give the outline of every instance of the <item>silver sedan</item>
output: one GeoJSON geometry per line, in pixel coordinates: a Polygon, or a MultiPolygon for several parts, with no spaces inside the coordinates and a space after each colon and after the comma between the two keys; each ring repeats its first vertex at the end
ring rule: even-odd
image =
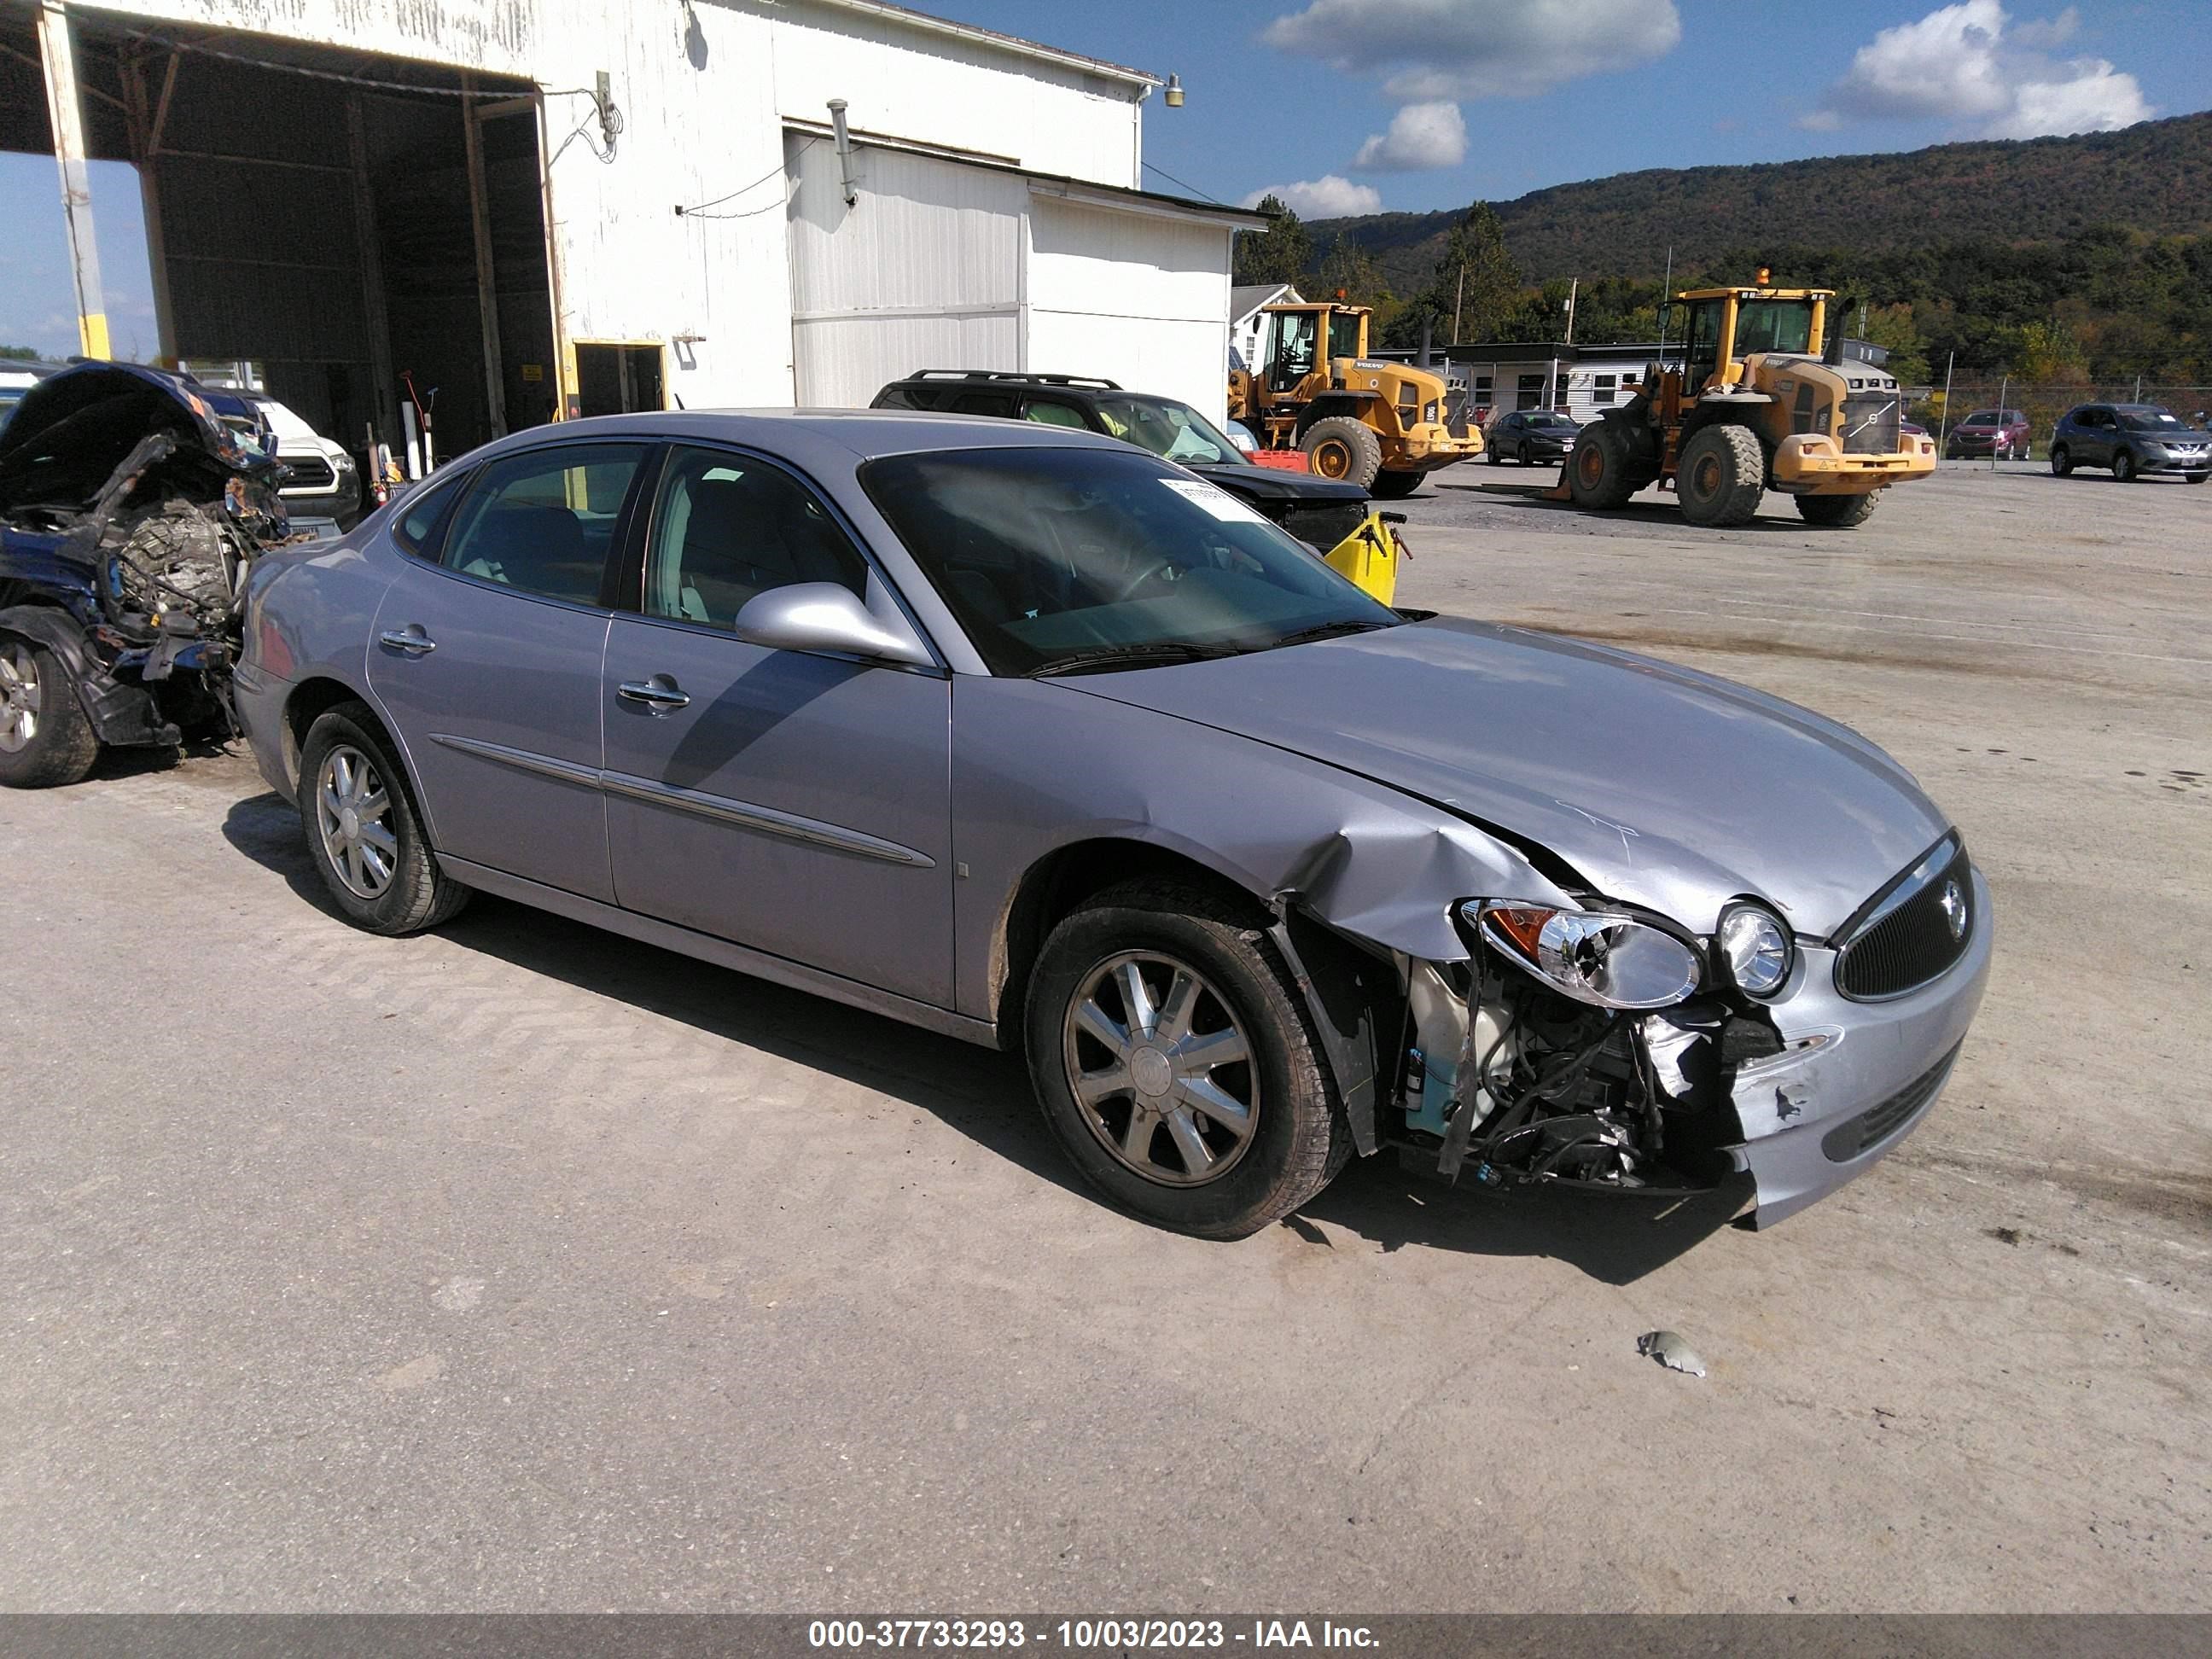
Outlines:
{"type": "Polygon", "coordinates": [[[1790,704],[1683,668],[1551,635],[1382,607],[1233,497],[1169,463],[1089,434],[889,413],[655,414],[570,422],[504,440],[463,459],[337,543],[268,558],[251,583],[236,699],[263,773],[294,801],[336,908],[372,933],[434,927],[481,890],[1026,1057],[1039,1105],[1076,1167],[1112,1200],[1158,1224],[1213,1237],[1244,1235],[1305,1204],[1355,1154],[1393,1149],[1480,1187],[1699,1191],[1748,1172],[1761,1224],[1789,1214],[1861,1172],[1919,1122],[1943,1087],[1984,988],[1992,938],[1989,896],[1957,830],[1897,763],[1852,732],[1790,704]]]}

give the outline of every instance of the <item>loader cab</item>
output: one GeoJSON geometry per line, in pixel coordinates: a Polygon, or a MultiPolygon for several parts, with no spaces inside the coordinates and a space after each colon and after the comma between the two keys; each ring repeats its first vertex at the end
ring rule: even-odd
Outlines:
{"type": "Polygon", "coordinates": [[[1293,392],[1316,371],[1326,377],[1331,364],[1340,359],[1365,356],[1368,308],[1345,305],[1319,304],[1267,307],[1259,349],[1259,380],[1270,393],[1280,396],[1293,392]]]}
{"type": "Polygon", "coordinates": [[[1717,382],[1734,377],[1734,365],[1745,356],[1766,352],[1819,356],[1824,349],[1828,291],[1772,289],[1763,287],[1687,291],[1676,295],[1672,319],[1684,330],[1683,397],[1694,398],[1717,382]]]}

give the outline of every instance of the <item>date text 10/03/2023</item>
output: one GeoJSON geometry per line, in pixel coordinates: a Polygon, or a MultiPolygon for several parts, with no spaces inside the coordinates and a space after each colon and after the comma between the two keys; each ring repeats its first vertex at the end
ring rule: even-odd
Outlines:
{"type": "Polygon", "coordinates": [[[1374,1633],[1364,1626],[1298,1619],[1253,1619],[1248,1624],[1215,1620],[1121,1619],[1040,1620],[899,1618],[817,1620],[808,1625],[809,1646],[818,1649],[909,1648],[956,1650],[1016,1650],[1030,1646],[1079,1651],[1229,1648],[1233,1645],[1258,1649],[1313,1648],[1370,1650],[1378,1645],[1374,1633]]]}

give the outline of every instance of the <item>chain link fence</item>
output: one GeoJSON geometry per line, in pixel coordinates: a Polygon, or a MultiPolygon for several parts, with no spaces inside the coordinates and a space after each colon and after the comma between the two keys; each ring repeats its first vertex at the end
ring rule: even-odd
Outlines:
{"type": "Polygon", "coordinates": [[[1904,388],[1908,416],[1942,441],[1951,428],[1976,412],[2008,409],[2022,411],[2027,418],[2030,442],[2025,459],[2045,459],[2051,429],[2066,410],[2083,403],[2136,403],[2162,406],[2183,420],[2200,426],[2212,423],[2212,385],[2174,383],[2132,379],[2120,381],[2041,382],[1997,380],[1954,380],[1947,400],[1943,386],[1904,388]]]}

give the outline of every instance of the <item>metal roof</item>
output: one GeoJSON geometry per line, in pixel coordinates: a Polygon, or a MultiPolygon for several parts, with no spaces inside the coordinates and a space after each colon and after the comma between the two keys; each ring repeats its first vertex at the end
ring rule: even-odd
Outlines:
{"type": "Polygon", "coordinates": [[[813,0],[813,3],[853,12],[874,15],[922,31],[997,48],[1009,52],[1112,77],[1131,85],[1147,88],[1163,84],[1163,77],[1141,70],[982,27],[942,18],[883,0],[813,0]]]}

